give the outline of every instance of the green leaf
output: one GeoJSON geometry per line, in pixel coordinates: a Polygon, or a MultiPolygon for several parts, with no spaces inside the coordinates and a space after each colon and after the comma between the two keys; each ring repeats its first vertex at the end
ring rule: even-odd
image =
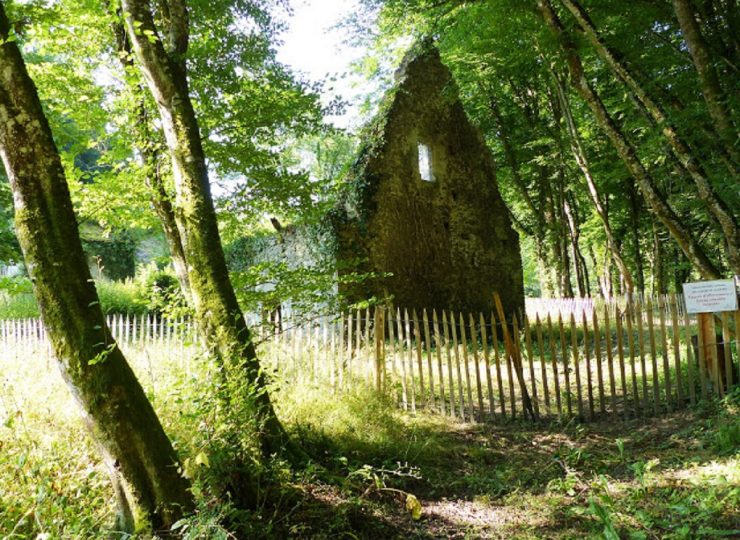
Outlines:
{"type": "Polygon", "coordinates": [[[407,494],[406,503],[406,508],[410,513],[413,520],[420,520],[422,513],[422,506],[420,502],[416,496],[412,494],[407,494]]]}
{"type": "Polygon", "coordinates": [[[201,452],[195,456],[194,462],[196,465],[200,465],[204,466],[209,469],[210,465],[210,464],[208,456],[205,453],[201,452]]]}

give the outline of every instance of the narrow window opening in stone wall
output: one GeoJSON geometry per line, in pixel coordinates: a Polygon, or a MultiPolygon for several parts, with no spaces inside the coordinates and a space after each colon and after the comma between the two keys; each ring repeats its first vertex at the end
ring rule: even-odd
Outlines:
{"type": "Polygon", "coordinates": [[[435,180],[432,169],[432,159],[430,147],[422,143],[418,143],[418,162],[420,175],[423,181],[434,182],[435,180]]]}

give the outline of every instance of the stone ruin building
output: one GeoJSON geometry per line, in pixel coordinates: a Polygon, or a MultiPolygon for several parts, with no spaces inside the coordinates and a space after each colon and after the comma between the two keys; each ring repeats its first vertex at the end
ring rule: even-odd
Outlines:
{"type": "Polygon", "coordinates": [[[422,42],[410,51],[396,75],[396,85],[385,98],[378,115],[365,131],[357,160],[351,171],[352,192],[334,218],[338,260],[356,262],[343,268],[363,272],[376,272],[385,275],[353,286],[340,286],[340,290],[351,299],[392,296],[394,305],[409,308],[453,309],[468,312],[489,312],[493,307],[493,292],[499,292],[507,314],[524,309],[523,278],[519,241],[497,186],[493,158],[479,130],[471,124],[460,101],[457,88],[450,71],[441,61],[438,50],[429,42],[422,42]]]}

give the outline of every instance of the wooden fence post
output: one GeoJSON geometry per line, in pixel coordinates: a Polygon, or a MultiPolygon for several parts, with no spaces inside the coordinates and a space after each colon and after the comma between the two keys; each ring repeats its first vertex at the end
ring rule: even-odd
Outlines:
{"type": "Polygon", "coordinates": [[[380,306],[376,306],[374,314],[374,322],[375,358],[375,380],[376,388],[379,392],[382,391],[385,379],[385,337],[384,333],[385,329],[385,314],[384,307],[380,306]]]}
{"type": "Polygon", "coordinates": [[[705,366],[700,365],[700,369],[707,373],[717,396],[722,397],[723,393],[719,378],[717,351],[717,345],[716,330],[713,313],[699,313],[697,316],[699,328],[699,350],[701,363],[705,366]]]}
{"type": "Polygon", "coordinates": [[[502,324],[505,346],[507,350],[507,356],[511,358],[519,384],[522,397],[522,404],[525,415],[528,413],[532,419],[536,418],[531,400],[524,379],[519,343],[517,320],[516,316],[513,317],[514,336],[509,335],[502,303],[498,293],[494,293],[494,302],[502,324]]]}

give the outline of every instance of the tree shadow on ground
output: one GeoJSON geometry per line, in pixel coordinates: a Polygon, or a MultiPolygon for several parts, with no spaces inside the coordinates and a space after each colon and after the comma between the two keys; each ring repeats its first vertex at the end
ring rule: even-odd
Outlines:
{"type": "MultiPolygon", "coordinates": [[[[392,417],[380,419],[367,429],[360,425],[349,426],[340,432],[327,432],[311,424],[295,424],[292,432],[313,459],[298,482],[303,493],[281,532],[297,538],[561,538],[586,535],[605,526],[589,507],[591,499],[602,492],[594,486],[602,477],[626,490],[633,489],[641,470],[635,464],[659,460],[651,469],[655,475],[690,462],[697,467],[717,460],[717,452],[707,446],[705,426],[713,421],[715,410],[703,415],[695,412],[682,412],[651,419],[622,420],[613,418],[588,424],[510,422],[503,424],[458,424],[439,418],[422,417],[399,425],[392,417]],[[415,521],[405,506],[409,494],[421,500],[422,518],[415,521]]],[[[733,527],[732,515],[717,509],[708,512],[719,525],[733,527]]],[[[672,486],[687,499],[701,497],[703,487],[672,486]]],[[[649,489],[657,494],[670,488],[669,481],[652,483],[649,489]]],[[[611,496],[617,502],[633,495],[614,492],[611,496]]],[[[367,418],[367,411],[356,410],[358,419],[367,418]]],[[[654,513],[659,517],[668,510],[656,508],[654,513]]]]}

